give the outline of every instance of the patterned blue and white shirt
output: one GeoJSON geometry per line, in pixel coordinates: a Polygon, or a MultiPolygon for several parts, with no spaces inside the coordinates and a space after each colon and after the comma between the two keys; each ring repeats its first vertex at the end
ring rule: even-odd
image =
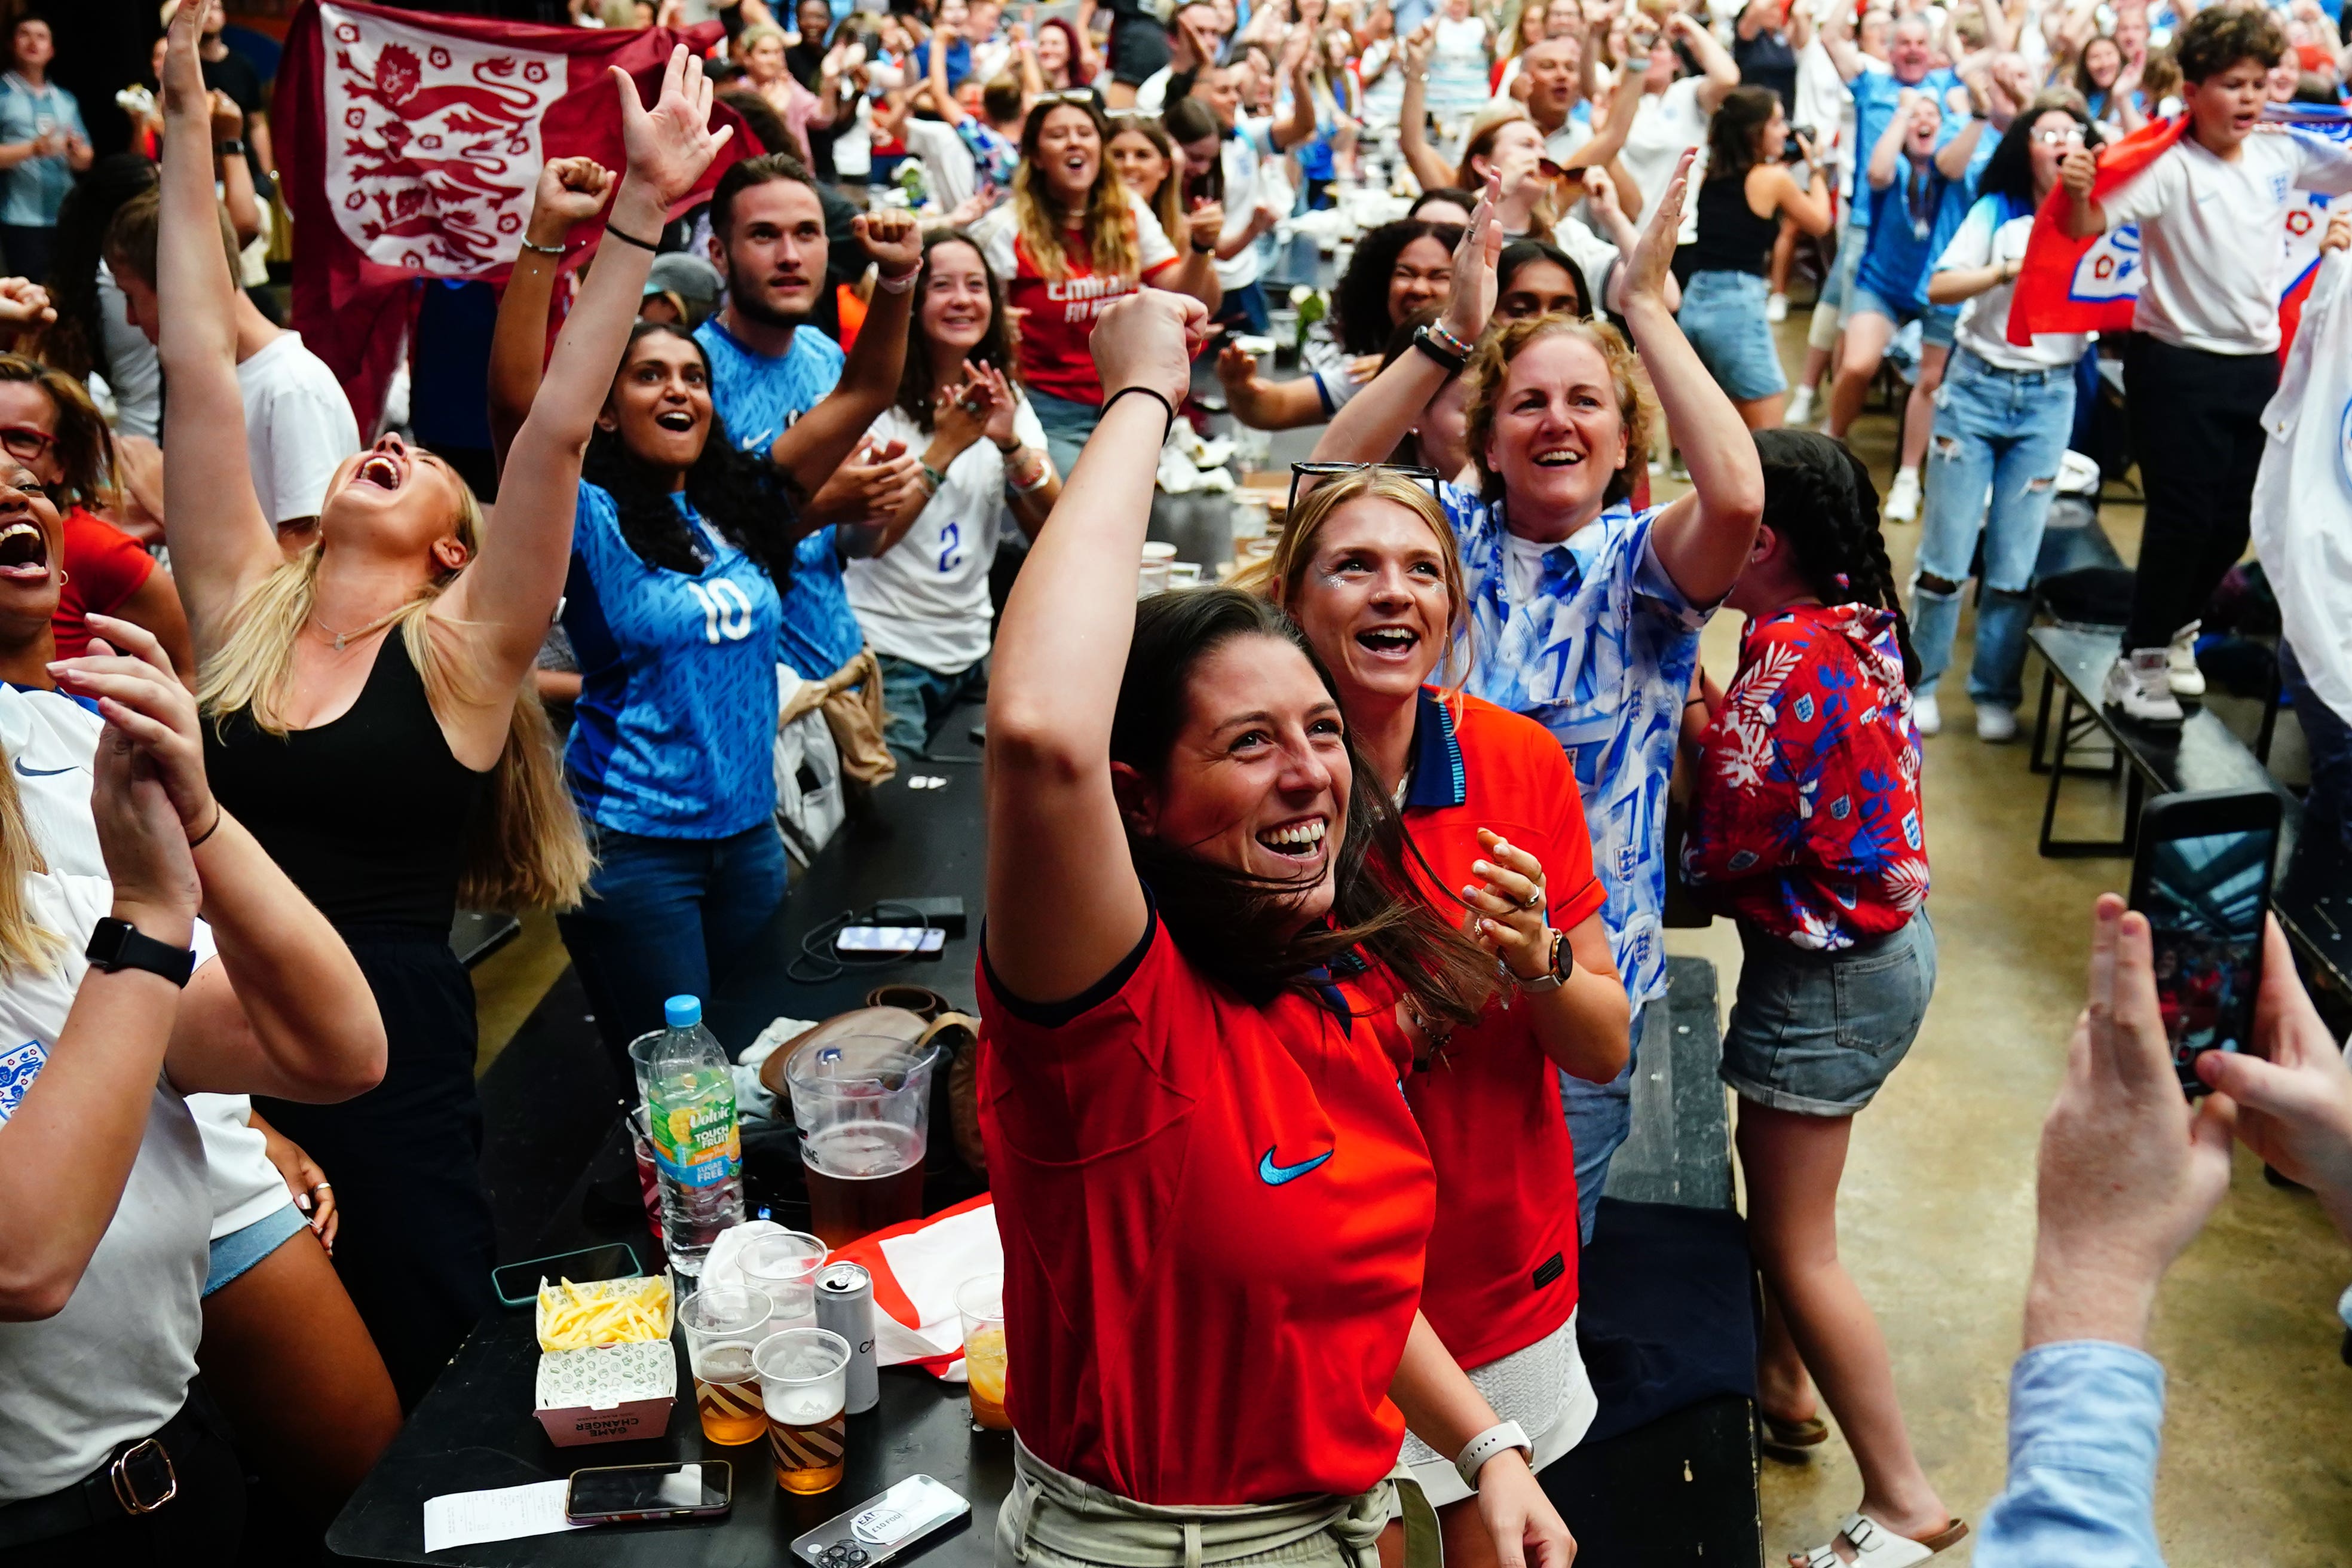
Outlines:
{"type": "MultiPolygon", "coordinates": [[[[737,448],[764,452],[789,426],[837,386],[845,355],[839,344],[808,325],[794,331],[791,347],[781,356],[761,354],[740,342],[712,315],[694,333],[711,361],[713,405],[737,448]]],[[[777,657],[804,679],[822,679],[857,655],[865,641],[846,594],[835,529],[827,525],[803,537],[796,546],[792,578],[784,592],[777,657]]]]}
{"type": "Polygon", "coordinates": [[[1543,724],[1560,742],[1580,784],[1598,876],[1608,894],[1602,915],[1634,1011],[1666,989],[1661,920],[1665,896],[1664,814],[1682,710],[1698,659],[1698,634],[1713,609],[1692,605],[1654,556],[1650,533],[1662,507],[1636,513],[1619,501],[1570,538],[1544,552],[1533,599],[1515,604],[1510,594],[1504,506],[1448,484],[1442,497],[1458,537],[1470,602],[1474,659],[1467,690],[1543,724]]]}

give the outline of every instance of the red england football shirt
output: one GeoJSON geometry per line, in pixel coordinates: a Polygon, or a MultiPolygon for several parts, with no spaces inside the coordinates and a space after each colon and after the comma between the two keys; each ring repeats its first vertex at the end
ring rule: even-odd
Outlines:
{"type": "Polygon", "coordinates": [[[85,618],[89,613],[111,615],[149,579],[157,563],[138,542],[82,507],[75,507],[62,517],[63,552],[66,577],[52,622],[58,658],[72,658],[84,655],[90,634],[85,618]]]}
{"type": "Polygon", "coordinates": [[[1101,404],[1104,394],[1091,354],[1090,339],[1096,321],[1110,305],[1157,278],[1180,259],[1150,208],[1130,191],[1128,195],[1141,276],[1097,275],[1082,231],[1066,231],[1065,237],[1066,279],[1051,280],[1040,271],[1017,229],[1012,203],[1003,205],[977,230],[983,256],[1004,286],[1007,305],[1018,324],[1017,368],[1026,389],[1081,404],[1101,404]]]}
{"type": "MultiPolygon", "coordinates": [[[[1435,1193],[1427,1152],[1398,1085],[1398,1068],[1366,1016],[1349,1020],[1295,991],[1256,1006],[1195,971],[1155,917],[1136,952],[1085,995],[1043,1008],[1010,999],[982,963],[981,1115],[1004,1255],[1011,1417],[1023,1440],[1049,1465],[1133,1500],[1158,1505],[1211,1506],[1362,1492],[1389,1473],[1405,1428],[1388,1394],[1419,1300],[1435,1193]]],[[[1371,1004],[1343,990],[1344,1006],[1362,1016],[1371,1004]]]]}
{"type": "MultiPolygon", "coordinates": [[[[1427,1069],[1408,1075],[1405,1092],[1429,1145],[1438,1181],[1438,1208],[1427,1251],[1422,1310],[1461,1365],[1475,1368],[1538,1342],[1565,1323],[1579,1300],[1579,1231],[1573,1144],[1563,1116],[1556,1067],[1538,1043],[1524,1003],[1506,1008],[1498,997],[1474,1026],[1457,1029],[1427,1069]]],[[[1442,695],[1424,688],[1415,737],[1413,774],[1403,813],[1408,836],[1444,887],[1454,891],[1482,881],[1470,868],[1486,854],[1475,835],[1484,826],[1536,857],[1544,868],[1551,926],[1567,931],[1602,908],[1606,891],[1593,874],[1591,842],[1575,777],[1556,738],[1537,722],[1468,695],[1442,695]]],[[[1447,902],[1442,912],[1460,919],[1461,906],[1447,902]]]]}

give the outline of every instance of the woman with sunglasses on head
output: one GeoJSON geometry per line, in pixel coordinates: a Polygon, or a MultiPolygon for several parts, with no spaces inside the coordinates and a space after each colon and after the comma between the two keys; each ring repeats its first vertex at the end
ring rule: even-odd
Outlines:
{"type": "Polygon", "coordinates": [[[1287,382],[1274,382],[1258,374],[1255,357],[1232,342],[1219,353],[1216,370],[1235,419],[1256,429],[1279,430],[1322,423],[1331,417],[1380,369],[1382,348],[1397,323],[1427,305],[1443,302],[1452,287],[1453,250],[1460,239],[1459,228],[1410,217],[1381,226],[1363,237],[1333,292],[1331,313],[1311,329],[1300,358],[1310,373],[1287,382]]]}
{"type": "Polygon", "coordinates": [[[1915,570],[1911,623],[1923,671],[1915,685],[1914,717],[1925,736],[1941,731],[1937,683],[1951,661],[1962,595],[1982,531],[1982,583],[1969,680],[1978,737],[1996,743],[2015,738],[2031,605],[2028,596],[2061,463],[2074,427],[2076,365],[2088,345],[2084,334],[2037,334],[2029,345],[2008,340],[2009,310],[2035,214],[2058,183],[2061,164],[2074,147],[2099,145],[2098,132],[2071,95],[2047,94],[2013,121],[1979,175],[1978,199],[1934,266],[1926,291],[1937,306],[1959,305],[1955,344],[1937,405],[1933,432],[1936,458],[1915,570]]]}
{"type": "Polygon", "coordinates": [[[207,761],[217,791],[352,945],[385,1018],[391,1061],[383,1088],[334,1109],[266,1102],[264,1114],[334,1173],[343,1225],[335,1260],[408,1405],[414,1405],[487,1303],[496,1238],[478,1173],[480,1114],[473,1086],[477,1025],[471,983],[446,943],[455,908],[558,908],[576,900],[590,868],[576,815],[562,793],[543,715],[524,686],[564,588],[579,464],[652,261],[650,239],[725,139],[706,130],[709,89],[682,47],[674,54],[652,112],[623,75],[617,94],[629,159],[602,254],[556,346],[552,367],[511,450],[495,528],[446,462],[389,436],[341,467],[327,489],[317,542],[288,558],[254,496],[233,357],[232,282],[218,237],[195,43],[201,6],[183,6],[168,56],[158,287],[167,375],[165,466],[169,539],[201,666],[207,761]]]}
{"type": "Polygon", "coordinates": [[[1387,1478],[1408,1427],[1460,1467],[1497,1554],[1562,1568],[1573,1546],[1527,1468],[1528,1436],[1496,1417],[1417,1310],[1435,1191],[1424,1146],[1397,1085],[1409,1053],[1393,1016],[1406,1009],[1441,1028],[1476,1018],[1493,988],[1493,960],[1413,895],[1394,810],[1353,755],[1331,680],[1295,626],[1265,600],[1222,587],[1135,598],[1158,456],[1207,321],[1198,303],[1154,291],[1113,306],[1093,340],[1108,398],[1100,424],[1013,588],[994,649],[987,784],[990,917],[982,958],[981,1117],[1004,1246],[1009,1343],[1023,1367],[1006,1401],[1016,1434],[1014,1493],[998,1517],[998,1555],[1076,1564],[1237,1560],[1279,1549],[1286,1562],[1374,1568],[1393,1492],[1387,1478]]]}
{"type": "Polygon", "coordinates": [[[923,755],[939,726],[957,704],[985,694],[992,616],[991,569],[1010,525],[1032,540],[1060,493],[1041,426],[1017,381],[1001,287],[971,238],[950,230],[928,239],[916,285],[913,329],[895,402],[871,426],[869,438],[920,452],[924,479],[883,522],[871,550],[846,568],[844,586],[867,641],[880,662],[887,742],[911,758],[923,755]]]}
{"type": "MultiPolygon", "coordinates": [[[[1576,1343],[1579,1263],[1573,1151],[1559,1100],[1559,1074],[1604,1084],[1626,1064],[1629,1008],[1601,914],[1604,898],[1573,775],[1559,745],[1538,723],[1439,684],[1453,651],[1467,647],[1468,602],[1455,538],[1436,494],[1436,475],[1368,467],[1325,481],[1293,508],[1270,561],[1237,585],[1261,588],[1298,624],[1331,676],[1358,763],[1401,812],[1426,900],[1442,919],[1463,923],[1509,974],[1509,985],[1471,1025],[1420,1029],[1404,1091],[1429,1146],[1439,1190],[1421,1304],[1431,1327],[1504,1418],[1517,1421],[1532,1441],[1538,1471],[1578,1443],[1598,1406],[1576,1343]]],[[[1402,1456],[1440,1512],[1448,1564],[1494,1563],[1493,1542],[1446,1458],[1413,1438],[1402,1456]]]]}
{"type": "MultiPolygon", "coordinates": [[[[1461,249],[1447,317],[1344,409],[1317,447],[1318,458],[1368,460],[1386,455],[1450,376],[1469,370],[1468,445],[1482,482],[1475,491],[1447,486],[1440,492],[1459,538],[1479,657],[1466,689],[1543,724],[1568,752],[1592,830],[1615,965],[1625,983],[1639,1042],[1641,1007],[1664,994],[1664,791],[1704,624],[1744,565],[1764,499],[1754,440],[1678,329],[1664,297],[1690,157],[1685,153],[1622,278],[1623,310],[1641,360],[1609,324],[1549,315],[1513,323],[1477,343],[1493,294],[1495,177],[1461,249]],[[1654,415],[1641,385],[1644,372],[1691,464],[1693,492],[1637,512],[1626,501],[1645,465],[1654,415]]],[[[1577,1195],[1587,1237],[1609,1159],[1630,1128],[1630,1070],[1604,1088],[1563,1081],[1577,1153],[1577,1195]]]]}
{"type": "Polygon", "coordinates": [[[1127,187],[1105,154],[1111,127],[1091,95],[1048,95],[1031,107],[1023,129],[1013,200],[982,218],[973,233],[1022,324],[1018,350],[1020,376],[1046,436],[1055,470],[1068,474],[1101,415],[1103,390],[1087,349],[1095,322],[1110,302],[1147,284],[1196,297],[1213,309],[1222,298],[1213,262],[1216,226],[1202,221],[1181,256],[1150,208],[1127,187]]]}

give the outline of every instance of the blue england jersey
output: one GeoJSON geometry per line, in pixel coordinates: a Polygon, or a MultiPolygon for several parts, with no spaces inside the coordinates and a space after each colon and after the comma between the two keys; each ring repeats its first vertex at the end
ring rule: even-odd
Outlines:
{"type": "MultiPolygon", "coordinates": [[[[839,345],[809,326],[795,331],[790,349],[781,357],[760,354],[735,339],[714,314],[694,334],[711,360],[713,404],[737,447],[764,453],[784,430],[837,385],[845,356],[839,345]]],[[[857,654],[865,643],[845,588],[835,529],[828,525],[804,537],[796,547],[794,571],[783,596],[782,631],[775,655],[804,679],[823,679],[857,654]]]]}
{"type": "Polygon", "coordinates": [[[581,482],[563,620],[581,665],[582,691],[566,754],[566,774],[583,816],[604,827],[651,837],[711,839],[744,832],[765,819],[775,808],[772,751],[780,710],[774,648],[782,616],[779,596],[768,574],[676,497],[706,561],[694,576],[649,564],[622,538],[614,497],[599,486],[581,482]]]}

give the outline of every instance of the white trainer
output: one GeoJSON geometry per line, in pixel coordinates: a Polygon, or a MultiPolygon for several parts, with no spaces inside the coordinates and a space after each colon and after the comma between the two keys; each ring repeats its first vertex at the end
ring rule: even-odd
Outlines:
{"type": "Polygon", "coordinates": [[[1942,728],[1938,699],[1934,692],[1914,694],[1912,701],[1913,720],[1922,737],[1937,735],[1942,728]]]}
{"type": "Polygon", "coordinates": [[[1900,523],[1912,523],[1918,515],[1922,496],[1922,489],[1918,469],[1905,467],[1898,471],[1885,499],[1884,512],[1885,521],[1900,523]]]}
{"type": "Polygon", "coordinates": [[[1775,292],[1769,296],[1766,315],[1769,323],[1778,324],[1786,321],[1789,311],[1789,302],[1786,294],[1775,292]]]}
{"type": "Polygon", "coordinates": [[[2126,657],[2119,658],[2109,669],[2104,684],[2102,700],[2106,707],[2120,709],[2126,717],[2141,722],[2162,725],[2179,725],[2185,715],[2171,689],[2168,679],[2168,649],[2162,647],[2132,649],[2126,657]]]}
{"type": "Polygon", "coordinates": [[[1976,733],[1979,741],[1991,743],[2005,743],[2015,740],[2019,728],[2015,711],[2008,707],[1979,702],[1975,710],[1976,733]]]}
{"type": "Polygon", "coordinates": [[[2201,698],[2206,694],[2207,683],[2196,658],[2195,645],[2201,627],[2201,621],[2192,621],[2176,633],[2167,649],[2168,689],[2177,697],[2201,698]]]}
{"type": "Polygon", "coordinates": [[[1784,417],[1785,426],[1791,428],[1802,428],[1810,426],[1814,416],[1816,394],[1813,386],[1801,385],[1794,391],[1784,417]]]}

